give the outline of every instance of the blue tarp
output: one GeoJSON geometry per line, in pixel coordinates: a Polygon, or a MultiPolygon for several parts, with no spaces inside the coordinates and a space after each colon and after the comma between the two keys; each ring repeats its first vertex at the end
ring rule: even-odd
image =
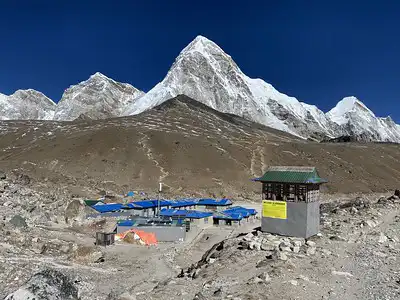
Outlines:
{"type": "Polygon", "coordinates": [[[122,209],[123,208],[123,204],[106,204],[102,205],[96,205],[92,206],[92,208],[101,213],[112,212],[114,212],[122,209]]]}
{"type": "Polygon", "coordinates": [[[132,197],[136,194],[132,191],[129,191],[127,194],[128,197],[132,197]]]}
{"type": "Polygon", "coordinates": [[[225,206],[232,205],[232,201],[229,199],[224,199],[218,200],[210,198],[202,198],[204,199],[199,199],[197,205],[217,206],[225,206]]]}

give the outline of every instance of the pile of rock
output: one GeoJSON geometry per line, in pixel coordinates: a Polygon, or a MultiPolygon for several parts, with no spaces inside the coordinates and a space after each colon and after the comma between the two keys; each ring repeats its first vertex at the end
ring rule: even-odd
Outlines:
{"type": "Polygon", "coordinates": [[[239,245],[242,249],[262,251],[266,251],[265,255],[281,260],[287,260],[287,255],[295,253],[303,253],[309,255],[314,255],[316,252],[316,246],[315,242],[308,240],[307,242],[304,238],[286,237],[279,236],[267,233],[263,233],[259,231],[255,231],[243,236],[241,242],[240,240],[239,245]]]}
{"type": "Polygon", "coordinates": [[[74,281],[64,274],[56,270],[48,269],[35,274],[25,285],[21,287],[13,293],[7,296],[4,300],[23,299],[52,299],[56,300],[69,299],[79,299],[77,282],[74,281]]]}

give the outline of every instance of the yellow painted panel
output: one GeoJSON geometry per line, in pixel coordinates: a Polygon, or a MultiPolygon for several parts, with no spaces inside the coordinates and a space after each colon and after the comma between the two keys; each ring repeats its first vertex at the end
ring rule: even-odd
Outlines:
{"type": "Polygon", "coordinates": [[[279,219],[287,219],[287,202],[283,201],[277,201],[263,200],[262,205],[262,217],[276,218],[279,219]]]}

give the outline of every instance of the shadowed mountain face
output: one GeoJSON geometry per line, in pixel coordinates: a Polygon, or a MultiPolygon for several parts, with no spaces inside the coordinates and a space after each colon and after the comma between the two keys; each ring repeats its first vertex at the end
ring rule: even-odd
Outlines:
{"type": "Polygon", "coordinates": [[[321,176],[328,179],[327,190],[331,192],[358,192],[381,191],[397,188],[400,169],[400,146],[384,144],[323,144],[305,141],[285,133],[227,114],[223,114],[185,96],[178,96],[157,107],[135,116],[94,121],[81,120],[70,122],[36,121],[0,121],[0,169],[9,171],[16,168],[32,177],[34,182],[46,182],[62,186],[98,189],[110,189],[115,191],[140,190],[156,193],[159,180],[165,183],[167,193],[179,196],[194,195],[237,196],[253,196],[260,191],[260,185],[249,180],[254,177],[260,176],[269,165],[303,165],[316,166],[321,176]]]}

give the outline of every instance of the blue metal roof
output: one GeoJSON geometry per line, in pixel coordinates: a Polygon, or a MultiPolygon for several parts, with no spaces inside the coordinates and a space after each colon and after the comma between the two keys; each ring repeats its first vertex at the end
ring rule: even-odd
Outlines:
{"type": "Polygon", "coordinates": [[[251,215],[249,211],[245,210],[241,210],[235,209],[232,210],[230,209],[223,211],[223,213],[232,214],[237,213],[235,214],[240,214],[243,216],[241,217],[247,218],[251,215]]]}
{"type": "MultiPolygon", "coordinates": [[[[127,204],[128,207],[134,209],[143,209],[154,208],[158,207],[158,200],[147,200],[143,201],[138,201],[132,202],[127,204]]],[[[171,204],[169,201],[165,200],[160,200],[160,207],[170,206],[171,204]]]]}
{"type": "Polygon", "coordinates": [[[209,212],[195,211],[195,210],[193,211],[188,211],[187,215],[185,216],[188,218],[196,219],[205,218],[212,216],[213,214],[209,212]]]}
{"type": "Polygon", "coordinates": [[[228,220],[239,221],[243,219],[243,215],[239,213],[233,213],[221,212],[223,213],[218,213],[214,214],[213,218],[215,219],[224,220],[228,220]]]}
{"type": "Polygon", "coordinates": [[[180,217],[178,216],[185,217],[187,213],[187,211],[185,210],[167,209],[162,209],[160,212],[161,217],[162,216],[171,217],[180,217]]]}
{"type": "Polygon", "coordinates": [[[159,212],[161,216],[172,217],[179,217],[197,219],[209,217],[213,215],[212,213],[193,210],[185,210],[167,209],[163,209],[159,212]]]}
{"type": "Polygon", "coordinates": [[[118,226],[132,226],[137,222],[135,222],[132,220],[123,220],[118,222],[118,226]]]}
{"type": "Polygon", "coordinates": [[[112,212],[114,212],[122,209],[123,208],[123,204],[106,204],[102,205],[96,205],[92,206],[92,208],[101,213],[112,212]]]}
{"type": "Polygon", "coordinates": [[[210,198],[203,198],[198,200],[197,205],[217,206],[225,206],[232,205],[232,201],[229,199],[222,199],[218,200],[210,198]]]}
{"type": "Polygon", "coordinates": [[[227,212],[237,212],[243,214],[244,217],[246,217],[250,215],[256,215],[257,213],[256,209],[249,209],[244,207],[238,206],[233,206],[235,207],[231,207],[227,210],[224,211],[227,212]]]}
{"type": "Polygon", "coordinates": [[[193,206],[197,205],[197,201],[193,200],[171,200],[169,201],[170,203],[172,208],[176,208],[183,207],[193,206]]]}

